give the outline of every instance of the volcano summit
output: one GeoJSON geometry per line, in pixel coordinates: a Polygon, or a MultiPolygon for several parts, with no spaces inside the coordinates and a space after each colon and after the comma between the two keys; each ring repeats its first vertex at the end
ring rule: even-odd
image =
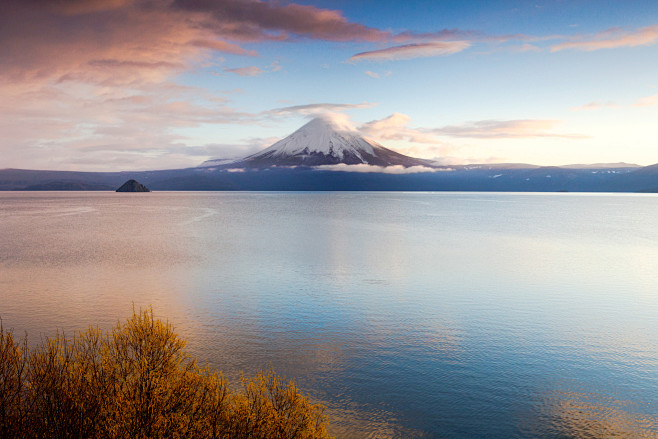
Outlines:
{"type": "Polygon", "coordinates": [[[273,166],[314,166],[344,164],[350,165],[363,164],[385,167],[390,166],[428,166],[431,162],[398,153],[362,136],[356,131],[341,126],[331,119],[324,117],[319,117],[312,120],[285,138],[257,153],[244,158],[231,161],[221,160],[210,160],[203,163],[200,167],[261,168],[265,168],[273,166]]]}

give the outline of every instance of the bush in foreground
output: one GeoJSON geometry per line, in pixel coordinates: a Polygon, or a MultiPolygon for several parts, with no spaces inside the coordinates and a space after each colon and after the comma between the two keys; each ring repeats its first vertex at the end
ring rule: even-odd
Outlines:
{"type": "Polygon", "coordinates": [[[283,384],[273,372],[261,373],[252,379],[243,379],[241,391],[231,392],[221,374],[199,366],[184,350],[185,342],[177,336],[172,325],[154,318],[152,310],[133,312],[132,317],[107,333],[93,327],[69,340],[59,334],[30,350],[26,340],[20,342],[0,325],[0,438],[261,438],[284,439],[328,438],[324,407],[310,404],[298,391],[294,383],[283,384]]]}

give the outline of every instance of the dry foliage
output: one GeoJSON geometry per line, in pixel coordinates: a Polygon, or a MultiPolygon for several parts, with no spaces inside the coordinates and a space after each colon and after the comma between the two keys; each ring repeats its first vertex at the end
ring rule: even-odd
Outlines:
{"type": "Polygon", "coordinates": [[[136,312],[124,323],[105,333],[96,328],[91,328],[70,340],[59,334],[30,351],[26,340],[19,342],[0,325],[0,438],[254,438],[293,439],[328,438],[324,408],[310,403],[299,393],[294,383],[283,384],[273,372],[261,373],[252,379],[243,379],[241,391],[231,392],[221,374],[199,366],[184,350],[185,342],[177,336],[172,325],[154,318],[152,310],[136,312]]]}

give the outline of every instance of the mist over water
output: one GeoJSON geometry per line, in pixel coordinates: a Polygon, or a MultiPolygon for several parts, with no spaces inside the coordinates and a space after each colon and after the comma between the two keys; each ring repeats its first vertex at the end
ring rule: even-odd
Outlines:
{"type": "Polygon", "coordinates": [[[433,193],[0,193],[0,314],[4,325],[35,340],[61,329],[70,334],[91,324],[106,328],[131,314],[132,307],[153,305],[156,314],[174,323],[194,355],[223,371],[230,380],[270,366],[283,375],[295,379],[306,395],[328,406],[332,430],[338,437],[542,437],[658,437],[658,197],[653,195],[433,193]]]}

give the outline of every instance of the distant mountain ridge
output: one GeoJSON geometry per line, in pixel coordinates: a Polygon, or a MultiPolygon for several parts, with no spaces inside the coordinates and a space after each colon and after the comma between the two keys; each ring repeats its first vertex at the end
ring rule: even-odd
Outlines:
{"type": "Polygon", "coordinates": [[[559,166],[541,166],[523,163],[503,163],[446,165],[439,162],[411,157],[395,152],[333,120],[323,117],[312,120],[288,136],[261,151],[239,159],[213,159],[193,168],[152,171],[120,172],[86,172],[46,171],[11,169],[0,170],[0,190],[83,190],[116,188],[128,179],[136,179],[157,191],[176,190],[201,191],[205,190],[304,191],[350,190],[369,191],[470,191],[565,192],[658,192],[658,164],[644,167],[628,163],[582,164],[559,166]]]}
{"type": "Polygon", "coordinates": [[[141,181],[151,189],[159,191],[174,190],[201,191],[233,190],[282,191],[364,190],[409,191],[483,191],[550,192],[564,191],[575,192],[658,192],[658,164],[639,168],[578,168],[501,165],[484,164],[455,166],[439,168],[422,168],[423,172],[415,173],[382,172],[387,169],[404,171],[404,167],[373,168],[374,172],[355,172],[368,166],[355,166],[352,172],[350,166],[332,167],[289,167],[243,168],[239,169],[212,167],[149,171],[103,173],[58,171],[43,171],[12,169],[0,170],[0,190],[52,190],[75,189],[82,190],[97,189],[101,186],[115,188],[130,178],[141,181]]]}

